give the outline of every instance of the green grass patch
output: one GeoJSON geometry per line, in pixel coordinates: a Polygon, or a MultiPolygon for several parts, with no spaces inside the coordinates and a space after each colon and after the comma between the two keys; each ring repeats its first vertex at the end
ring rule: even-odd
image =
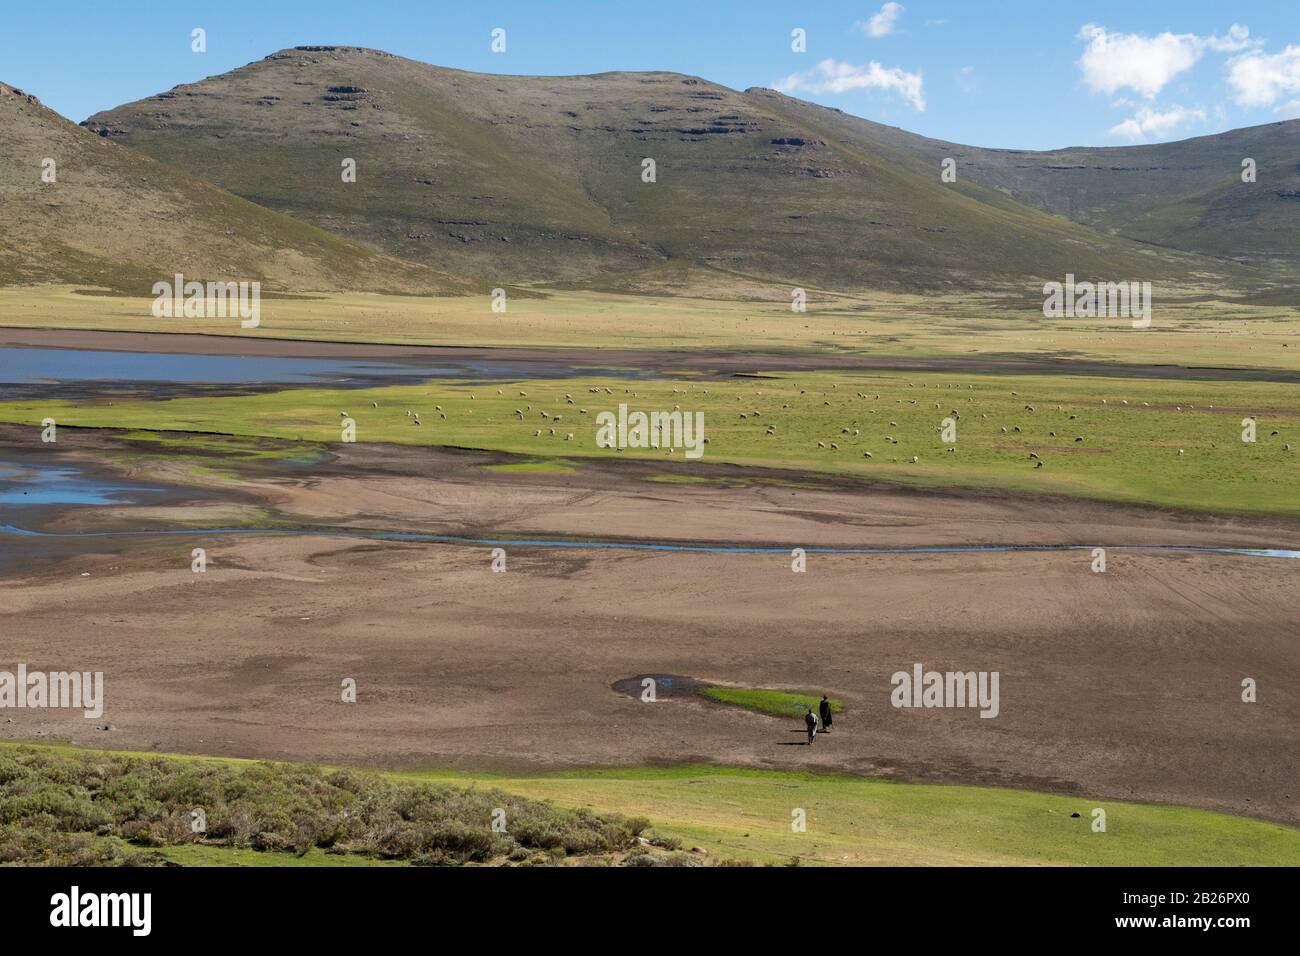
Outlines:
{"type": "Polygon", "coordinates": [[[218,457],[245,460],[286,461],[311,461],[319,457],[326,449],[322,444],[305,443],[288,446],[281,442],[258,439],[251,440],[224,434],[196,435],[161,434],[153,431],[135,430],[120,436],[126,440],[165,452],[200,457],[218,457]]]}
{"type": "Polygon", "coordinates": [[[549,842],[548,857],[567,839],[578,856],[585,841],[609,839],[608,825],[644,832],[647,818],[659,843],[704,848],[711,860],[782,864],[794,859],[817,865],[1026,865],[1219,866],[1300,865],[1300,829],[1203,810],[996,788],[908,784],[849,776],[707,766],[573,770],[540,774],[487,774],[435,769],[364,774],[354,771],[209,757],[177,757],[84,750],[62,745],[0,743],[0,851],[9,860],[100,865],[168,860],[193,865],[370,865],[411,859],[410,855],[365,853],[341,840],[326,848],[308,838],[330,814],[366,828],[380,822],[384,839],[409,847],[412,833],[435,833],[459,820],[481,839],[489,830],[482,811],[503,805],[512,821],[519,806],[538,829],[511,837],[549,842]],[[199,843],[189,831],[190,807],[198,800],[223,810],[208,815],[209,827],[237,824],[266,843],[289,838],[290,846],[199,843]],[[806,810],[807,833],[790,831],[791,808],[806,810]],[[1107,830],[1096,834],[1090,826],[1095,807],[1107,811],[1107,830]]]}
{"type": "MultiPolygon", "coordinates": [[[[1300,515],[1295,476],[1300,454],[1300,400],[1293,385],[1079,377],[888,373],[872,375],[819,372],[704,383],[694,380],[524,382],[497,390],[448,381],[360,390],[297,389],[258,395],[122,401],[111,406],[47,401],[0,403],[0,420],[37,425],[48,415],[60,424],[175,432],[208,432],[240,436],[257,455],[261,438],[292,442],[263,453],[293,455],[341,441],[339,409],[356,409],[356,441],[478,448],[526,456],[530,469],[576,465],[585,459],[616,457],[676,461],[687,480],[696,464],[717,462],[867,478],[927,487],[966,487],[1064,495],[1201,510],[1300,515]],[[666,449],[607,450],[596,446],[596,415],[624,402],[632,409],[702,411],[709,443],[700,463],[669,456],[666,449]],[[1243,418],[1256,418],[1256,442],[1242,442],[1243,418]],[[956,440],[944,441],[943,420],[956,421],[956,440]],[[413,426],[406,409],[422,412],[423,426],[413,426]]],[[[194,448],[210,439],[182,437],[194,448]]]]}
{"type": "Polygon", "coordinates": [[[646,816],[654,822],[654,832],[680,839],[684,847],[701,846],[713,857],[780,865],[796,857],[804,863],[823,865],[1012,865],[1219,866],[1300,865],[1300,829],[1204,810],[983,787],[909,784],[847,776],[718,767],[687,767],[581,770],[534,776],[467,776],[448,771],[411,772],[411,778],[437,781],[473,780],[515,793],[604,812],[646,816]],[[791,833],[792,808],[807,811],[807,833],[791,833]],[[1092,810],[1106,810],[1107,832],[1092,832],[1092,810]]]}
{"type": "MultiPolygon", "coordinates": [[[[768,715],[780,717],[801,717],[808,711],[819,712],[821,694],[802,692],[790,692],[778,690],[717,687],[709,687],[699,690],[702,696],[722,704],[741,707],[768,715]]],[[[843,709],[843,702],[834,698],[829,698],[832,714],[840,713],[843,709]]]]}

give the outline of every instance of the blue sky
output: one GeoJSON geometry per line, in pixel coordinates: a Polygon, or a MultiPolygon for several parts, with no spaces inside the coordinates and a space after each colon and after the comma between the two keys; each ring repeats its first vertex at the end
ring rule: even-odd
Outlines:
{"type": "Polygon", "coordinates": [[[896,3],[634,0],[530,0],[514,2],[227,0],[221,3],[70,2],[56,4],[10,3],[0,20],[0,80],[21,87],[72,119],[234,68],[287,46],[322,43],[369,46],[438,65],[496,73],[558,74],[659,69],[698,75],[731,87],[776,86],[804,98],[926,135],[975,145],[1038,149],[1164,141],[1300,116],[1300,1],[1286,0],[1161,0],[1073,3],[1062,0],[906,0],[896,3]],[[191,52],[191,29],[206,30],[207,53],[191,52]],[[490,52],[490,31],[506,29],[506,52],[490,52]],[[792,52],[791,30],[806,30],[807,52],[792,52]]]}

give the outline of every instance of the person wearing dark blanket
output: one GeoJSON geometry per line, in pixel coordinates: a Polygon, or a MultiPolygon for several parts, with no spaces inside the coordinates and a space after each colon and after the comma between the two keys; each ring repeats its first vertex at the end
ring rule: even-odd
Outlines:
{"type": "Polygon", "coordinates": [[[808,708],[805,717],[805,721],[808,737],[807,742],[809,745],[813,744],[817,727],[817,720],[811,708],[808,708]]]}
{"type": "Polygon", "coordinates": [[[819,707],[823,732],[828,732],[832,723],[832,711],[830,703],[826,695],[823,695],[819,707]]]}

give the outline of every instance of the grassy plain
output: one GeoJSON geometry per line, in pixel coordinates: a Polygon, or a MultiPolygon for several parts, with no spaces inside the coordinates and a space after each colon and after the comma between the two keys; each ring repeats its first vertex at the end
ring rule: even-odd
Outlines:
{"type": "Polygon", "coordinates": [[[1018,357],[1140,364],[1269,368],[1300,371],[1300,310],[1201,297],[1156,302],[1151,328],[1136,331],[1123,319],[1046,320],[1041,313],[1041,294],[1018,302],[987,294],[917,296],[887,293],[845,296],[811,290],[806,313],[791,313],[789,289],[774,289],[763,299],[692,298],[565,291],[508,300],[506,313],[492,313],[488,296],[428,298],[359,294],[306,297],[263,297],[261,326],[243,331],[233,319],[152,319],[149,299],[86,293],[70,286],[0,288],[0,326],[224,335],[327,341],[458,346],[671,349],[722,349],[734,352],[813,351],[886,358],[960,357],[965,359],[1018,357]]]}
{"type": "Polygon", "coordinates": [[[841,776],[714,767],[584,770],[526,776],[471,774],[436,769],[379,774],[208,757],[179,757],[0,743],[0,845],[11,853],[70,843],[63,851],[84,862],[107,851],[111,862],[145,850],[185,865],[361,865],[415,859],[445,863],[485,859],[513,846],[571,845],[571,853],[598,855],[627,846],[629,831],[653,825],[652,836],[662,844],[704,848],[710,858],[764,864],[885,865],[1300,865],[1300,830],[1201,810],[988,788],[905,784],[841,776]],[[491,833],[489,811],[504,799],[518,829],[516,836],[491,833]],[[191,806],[207,806],[210,843],[198,844],[189,827],[191,806]],[[1106,832],[1091,829],[1096,808],[1106,811],[1106,832]],[[793,811],[804,810],[806,832],[791,829],[793,811]],[[107,828],[113,848],[93,837],[107,828]]]}
{"type": "Polygon", "coordinates": [[[355,390],[297,389],[243,396],[67,402],[49,400],[0,403],[0,421],[37,425],[48,416],[62,425],[158,431],[203,432],[309,443],[309,451],[341,440],[342,411],[356,420],[356,441],[477,448],[529,455],[531,469],[556,456],[570,463],[613,456],[675,462],[690,469],[682,450],[598,448],[596,416],[627,402],[629,409],[703,412],[708,443],[702,461],[840,474],[916,485],[1004,489],[1206,510],[1300,515],[1300,496],[1295,495],[1300,438],[1300,403],[1295,386],[1279,383],[1217,382],[1034,375],[800,372],[749,378],[635,381],[605,378],[472,385],[451,381],[355,390]],[[1255,417],[1256,441],[1242,441],[1247,416],[1255,417]],[[944,441],[944,418],[956,421],[956,441],[944,441]]]}

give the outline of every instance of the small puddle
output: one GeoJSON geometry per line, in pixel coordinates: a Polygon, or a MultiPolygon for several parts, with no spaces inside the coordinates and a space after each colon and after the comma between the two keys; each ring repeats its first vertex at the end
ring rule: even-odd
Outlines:
{"type": "Polygon", "coordinates": [[[0,461],[0,504],[11,506],[106,505],[135,504],[164,493],[163,489],[135,483],[112,481],[87,475],[79,469],[73,467],[6,461],[0,461]]]}

